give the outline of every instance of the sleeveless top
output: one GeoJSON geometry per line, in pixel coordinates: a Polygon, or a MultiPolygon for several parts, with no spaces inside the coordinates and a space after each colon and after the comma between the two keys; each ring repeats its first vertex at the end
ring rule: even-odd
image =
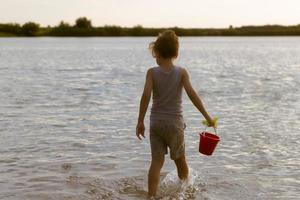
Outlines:
{"type": "Polygon", "coordinates": [[[180,67],[174,66],[169,72],[163,71],[161,67],[156,67],[152,68],[153,90],[152,105],[150,117],[150,120],[169,120],[178,119],[183,120],[182,111],[182,90],[183,86],[182,81],[182,68],[180,67]]]}

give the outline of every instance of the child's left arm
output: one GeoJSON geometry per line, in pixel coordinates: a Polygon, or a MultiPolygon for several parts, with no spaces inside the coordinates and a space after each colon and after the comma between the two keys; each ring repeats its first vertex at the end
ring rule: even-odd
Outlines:
{"type": "Polygon", "coordinates": [[[140,105],[138,121],[136,128],[136,135],[140,140],[142,139],[141,137],[142,135],[145,139],[144,131],[145,132],[144,119],[150,100],[153,86],[152,77],[152,69],[150,69],[147,71],[146,80],[143,93],[140,101],[140,105]]]}

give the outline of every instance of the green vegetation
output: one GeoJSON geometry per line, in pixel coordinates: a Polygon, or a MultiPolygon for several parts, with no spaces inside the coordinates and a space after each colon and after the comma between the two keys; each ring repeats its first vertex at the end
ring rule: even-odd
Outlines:
{"type": "Polygon", "coordinates": [[[13,34],[0,32],[0,37],[14,37],[16,35],[13,34]]]}
{"type": "Polygon", "coordinates": [[[33,23],[35,22],[28,22],[24,24],[21,28],[21,33],[22,33],[26,36],[36,36],[38,31],[39,31],[39,24],[33,23]]]}
{"type": "Polygon", "coordinates": [[[40,27],[39,24],[32,22],[28,22],[22,25],[15,23],[0,24],[0,37],[21,36],[81,36],[130,36],[157,36],[160,31],[167,29],[172,29],[180,36],[300,36],[300,25],[290,26],[273,25],[257,26],[250,26],[234,27],[231,25],[227,28],[181,28],[177,27],[161,28],[145,28],[140,25],[130,28],[111,25],[108,25],[100,27],[93,27],[92,22],[85,17],[81,17],[76,20],[74,26],[62,21],[57,26],[51,27],[40,27]]]}

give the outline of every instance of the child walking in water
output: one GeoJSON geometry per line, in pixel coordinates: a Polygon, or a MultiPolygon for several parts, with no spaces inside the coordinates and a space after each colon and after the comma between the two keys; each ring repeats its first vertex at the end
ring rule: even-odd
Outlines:
{"type": "Polygon", "coordinates": [[[183,68],[175,65],[173,61],[177,58],[179,46],[178,38],[174,31],[167,30],[159,34],[155,42],[150,43],[149,47],[152,51],[152,54],[159,66],[151,68],[147,71],[146,80],[143,93],[141,98],[138,122],[136,128],[136,135],[141,141],[141,136],[145,137],[144,132],[145,132],[144,119],[152,93],[152,98],[153,102],[151,110],[150,121],[150,134],[151,154],[152,158],[148,176],[148,196],[153,197],[156,195],[157,187],[159,183],[160,175],[160,171],[163,165],[165,155],[170,149],[170,157],[174,161],[177,168],[178,177],[182,180],[188,179],[188,167],[185,156],[184,132],[185,126],[182,114],[182,89],[184,88],[188,96],[197,109],[200,111],[207,121],[209,126],[215,126],[214,121],[206,111],[200,98],[191,85],[188,72],[183,68]]]}

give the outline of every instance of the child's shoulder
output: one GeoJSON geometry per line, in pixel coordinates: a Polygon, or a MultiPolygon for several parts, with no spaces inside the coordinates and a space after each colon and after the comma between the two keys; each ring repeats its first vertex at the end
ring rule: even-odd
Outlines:
{"type": "MultiPolygon", "coordinates": [[[[147,74],[151,74],[152,75],[153,73],[158,72],[160,71],[160,67],[158,66],[151,66],[153,67],[149,67],[147,71],[147,74]]],[[[175,68],[177,70],[181,73],[179,74],[183,74],[187,73],[187,71],[185,67],[180,65],[176,65],[175,68]]]]}
{"type": "Polygon", "coordinates": [[[149,67],[147,71],[148,72],[152,72],[158,68],[158,66],[151,66],[153,67],[149,67]]]}
{"type": "Polygon", "coordinates": [[[147,70],[151,70],[151,71],[159,69],[159,66],[153,66],[151,67],[147,70]]]}
{"type": "MultiPolygon", "coordinates": [[[[148,70],[148,71],[150,70],[154,71],[152,70],[159,70],[160,68],[160,66],[151,66],[153,67],[149,67],[148,70]]],[[[187,68],[184,66],[178,65],[173,66],[177,69],[184,70],[187,68]]]]}
{"type": "Polygon", "coordinates": [[[152,74],[156,71],[159,70],[159,66],[151,66],[153,67],[149,67],[147,71],[147,74],[152,74]]]}
{"type": "Polygon", "coordinates": [[[156,66],[154,67],[149,67],[146,73],[146,76],[152,76],[152,74],[153,74],[155,70],[157,70],[158,67],[156,66]]]}
{"type": "Polygon", "coordinates": [[[182,70],[185,70],[187,68],[184,66],[180,65],[176,66],[182,70]]]}
{"type": "Polygon", "coordinates": [[[184,66],[179,65],[181,66],[176,66],[179,70],[181,75],[183,75],[187,73],[186,67],[184,66]]]}

